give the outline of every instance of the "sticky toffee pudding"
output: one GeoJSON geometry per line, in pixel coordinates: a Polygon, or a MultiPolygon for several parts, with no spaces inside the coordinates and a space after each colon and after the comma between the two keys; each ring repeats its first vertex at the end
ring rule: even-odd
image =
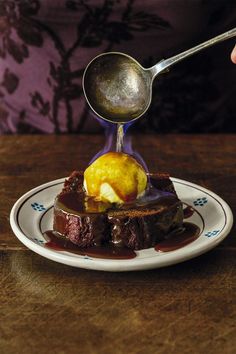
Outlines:
{"type": "Polygon", "coordinates": [[[63,189],[60,194],[56,197],[54,208],[53,225],[53,231],[46,232],[46,236],[48,240],[46,247],[58,250],[70,252],[94,257],[112,259],[127,259],[134,258],[136,255],[134,251],[152,247],[157,251],[167,252],[182,247],[196,239],[199,235],[200,230],[197,226],[190,223],[183,223],[183,207],[175,192],[174,187],[167,174],[156,174],[151,177],[152,182],[161,192],[167,192],[167,195],[159,197],[156,201],[152,201],[145,205],[145,204],[135,202],[122,205],[118,207],[109,203],[102,201],[98,201],[94,198],[87,196],[83,188],[83,173],[74,171],[71,175],[65,182],[63,189]]]}

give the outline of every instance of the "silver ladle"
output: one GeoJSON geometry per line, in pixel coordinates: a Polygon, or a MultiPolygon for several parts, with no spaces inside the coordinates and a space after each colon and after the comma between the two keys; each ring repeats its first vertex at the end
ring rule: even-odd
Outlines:
{"type": "Polygon", "coordinates": [[[204,42],[192,48],[170,58],[159,62],[150,68],[144,68],[134,59],[130,56],[126,54],[118,52],[112,52],[104,53],[95,57],[88,65],[85,70],[83,77],[83,88],[86,99],[92,110],[101,118],[107,121],[115,123],[124,124],[139,118],[146,112],[150,105],[152,97],[152,84],[155,78],[160,74],[167,71],[169,67],[190,56],[217,43],[236,36],[236,28],[235,28],[204,42]]]}

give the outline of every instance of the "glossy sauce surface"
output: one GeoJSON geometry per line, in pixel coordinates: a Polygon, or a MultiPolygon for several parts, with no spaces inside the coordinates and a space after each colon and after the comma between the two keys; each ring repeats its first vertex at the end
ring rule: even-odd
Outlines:
{"type": "Polygon", "coordinates": [[[108,202],[99,201],[92,197],[88,197],[83,193],[71,192],[67,192],[69,193],[64,193],[59,195],[56,200],[55,205],[55,207],[61,208],[63,210],[67,212],[71,212],[76,214],[78,213],[79,215],[84,213],[85,214],[89,213],[92,214],[102,213],[107,212],[105,211],[113,206],[108,202]]]}
{"type": "Polygon", "coordinates": [[[168,252],[181,248],[194,241],[200,236],[200,228],[196,225],[195,224],[186,222],[187,223],[183,223],[183,229],[180,231],[175,232],[172,234],[167,235],[164,240],[160,242],[155,246],[155,250],[158,251],[164,252],[168,252]]]}
{"type": "Polygon", "coordinates": [[[95,246],[84,248],[79,247],[58,233],[54,231],[50,230],[51,231],[46,231],[44,235],[46,239],[51,240],[46,243],[46,247],[58,251],[66,251],[71,253],[75,253],[84,256],[90,256],[95,258],[116,259],[131,259],[136,257],[136,253],[132,250],[127,248],[117,247],[111,244],[108,244],[100,246],[95,246]]]}
{"type": "MultiPolygon", "coordinates": [[[[136,257],[136,252],[128,248],[122,247],[118,247],[110,243],[99,246],[95,246],[84,248],[79,247],[55,231],[49,230],[44,233],[45,238],[49,240],[46,244],[46,247],[58,251],[65,251],[78,254],[84,256],[90,256],[95,258],[114,259],[131,259],[136,257]]],[[[190,223],[183,223],[183,229],[177,232],[174,232],[166,236],[165,240],[159,242],[155,247],[155,251],[168,252],[181,248],[194,241],[199,237],[200,233],[200,229],[197,225],[190,223]]]]}
{"type": "Polygon", "coordinates": [[[137,208],[140,209],[152,207],[154,204],[156,209],[160,209],[167,208],[171,206],[178,201],[177,197],[172,193],[155,190],[155,194],[151,195],[146,195],[134,201],[114,206],[114,205],[108,202],[101,201],[94,199],[96,198],[86,196],[84,193],[71,192],[60,194],[57,198],[55,203],[55,207],[63,210],[70,213],[79,214],[79,215],[88,213],[93,214],[100,213],[104,213],[109,210],[119,211],[137,208]]]}

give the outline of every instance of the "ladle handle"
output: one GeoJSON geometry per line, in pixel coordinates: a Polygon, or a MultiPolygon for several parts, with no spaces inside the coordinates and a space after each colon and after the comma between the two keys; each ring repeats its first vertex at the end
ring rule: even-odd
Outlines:
{"type": "Polygon", "coordinates": [[[234,28],[230,30],[213,38],[202,43],[192,48],[165,60],[165,59],[161,61],[149,69],[152,73],[154,79],[156,75],[157,75],[171,66],[184,59],[204,49],[214,45],[225,40],[233,37],[236,36],[236,28],[234,28]]]}

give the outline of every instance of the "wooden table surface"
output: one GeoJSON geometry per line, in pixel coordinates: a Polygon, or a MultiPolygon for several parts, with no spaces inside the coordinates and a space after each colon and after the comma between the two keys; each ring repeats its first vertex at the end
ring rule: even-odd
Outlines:
{"type": "MultiPolygon", "coordinates": [[[[66,176],[74,169],[84,169],[94,154],[102,147],[104,140],[103,136],[2,136],[0,140],[0,318],[0,350],[2,354],[33,353],[137,353],[141,354],[152,353],[219,353],[227,354],[236,352],[236,231],[234,227],[228,237],[215,249],[195,259],[170,267],[147,271],[120,273],[110,273],[74,268],[48,260],[32,252],[19,242],[11,230],[9,223],[9,215],[12,205],[22,194],[43,183],[66,176]]],[[[172,176],[195,182],[214,191],[227,201],[235,215],[236,209],[236,135],[169,135],[165,136],[151,135],[146,137],[138,136],[133,137],[134,146],[141,154],[152,171],[168,171],[172,176]]]]}

